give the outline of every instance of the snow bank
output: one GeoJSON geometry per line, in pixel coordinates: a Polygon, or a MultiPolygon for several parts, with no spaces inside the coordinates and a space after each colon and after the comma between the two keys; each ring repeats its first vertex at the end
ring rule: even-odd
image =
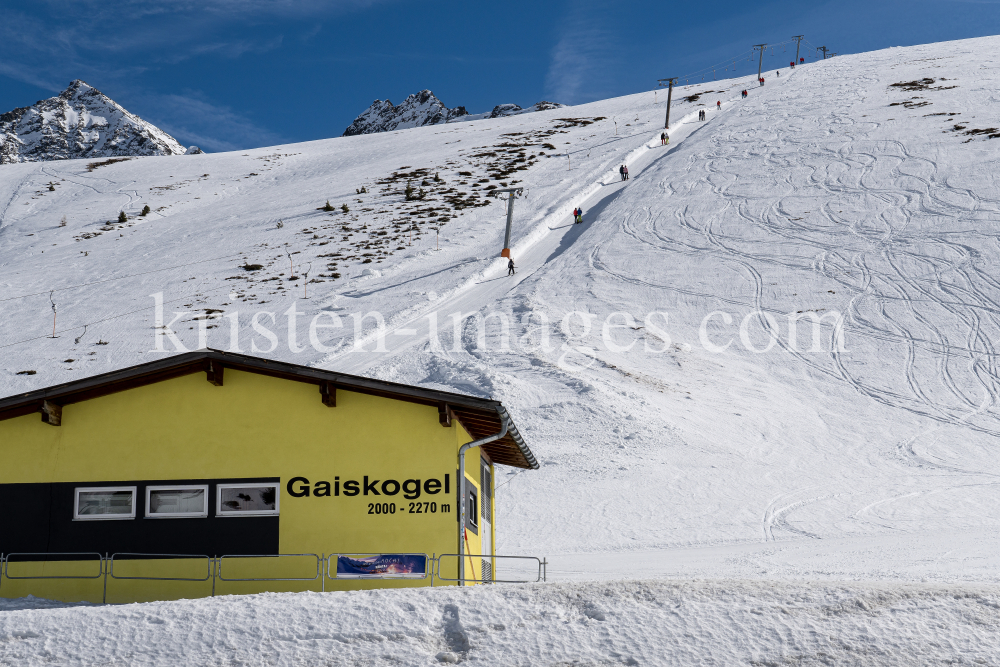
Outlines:
{"type": "Polygon", "coordinates": [[[840,665],[994,664],[1000,654],[1000,590],[994,588],[900,585],[751,583],[730,581],[683,582],[635,581],[599,584],[574,584],[327,593],[269,594],[109,607],[0,611],[0,663],[25,667],[40,665],[258,665],[300,667],[327,665],[425,665],[458,663],[474,665],[840,665]]]}

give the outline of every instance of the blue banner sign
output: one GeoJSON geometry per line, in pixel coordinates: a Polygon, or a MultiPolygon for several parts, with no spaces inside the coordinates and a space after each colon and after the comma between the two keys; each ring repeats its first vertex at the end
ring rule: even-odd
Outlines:
{"type": "Polygon", "coordinates": [[[337,578],[426,578],[427,557],[423,554],[382,554],[370,556],[357,556],[337,555],[337,578]]]}

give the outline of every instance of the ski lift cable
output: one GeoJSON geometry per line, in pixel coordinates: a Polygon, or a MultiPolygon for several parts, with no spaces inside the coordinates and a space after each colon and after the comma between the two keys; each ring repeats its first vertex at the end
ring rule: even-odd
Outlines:
{"type": "Polygon", "coordinates": [[[731,57],[717,63],[681,76],[677,77],[679,79],[689,79],[704,75],[711,70],[727,67],[730,61],[738,61],[745,55],[752,55],[752,51],[744,51],[734,58],[731,57]]]}
{"type": "MultiPolygon", "coordinates": [[[[737,56],[728,58],[716,64],[689,73],[676,78],[681,79],[695,79],[701,76],[707,76],[708,72],[714,69],[727,68],[730,61],[733,61],[734,66],[742,57],[747,56],[749,61],[752,61],[753,55],[758,50],[752,49],[740,53],[737,56]]],[[[767,45],[767,48],[771,48],[773,53],[773,48],[779,46],[784,46],[796,40],[783,40],[785,41],[767,45]]]]}

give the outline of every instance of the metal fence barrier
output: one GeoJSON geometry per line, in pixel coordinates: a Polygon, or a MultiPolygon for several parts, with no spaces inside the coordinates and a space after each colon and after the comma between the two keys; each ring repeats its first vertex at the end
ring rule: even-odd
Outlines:
{"type": "MultiPolygon", "coordinates": [[[[41,553],[23,552],[21,553],[10,553],[3,557],[0,561],[3,565],[3,573],[6,578],[11,580],[28,579],[100,579],[104,574],[104,560],[105,558],[102,554],[94,552],[55,552],[41,553]],[[9,571],[10,558],[15,556],[20,556],[45,557],[46,560],[51,560],[51,557],[66,556],[87,556],[96,558],[99,565],[99,570],[97,575],[50,575],[28,576],[10,576],[9,571]]],[[[17,562],[39,562],[37,561],[14,561],[17,562]]],[[[92,560],[88,557],[87,561],[92,560]]]]}
{"type": "MultiPolygon", "coordinates": [[[[106,555],[94,552],[49,552],[43,553],[22,552],[18,553],[0,554],[0,571],[3,575],[0,580],[4,577],[11,580],[61,579],[104,579],[102,603],[106,603],[107,581],[106,555]],[[96,556],[99,566],[99,573],[93,576],[65,575],[10,576],[9,571],[10,558],[13,556],[30,556],[34,557],[41,556],[47,559],[54,556],[96,556]]],[[[14,561],[18,562],[39,562],[37,561],[14,561]]]]}
{"type": "Polygon", "coordinates": [[[201,582],[207,581],[214,576],[214,559],[206,555],[180,554],[156,554],[123,552],[113,554],[109,560],[109,573],[112,579],[127,580],[179,581],[201,582]],[[202,578],[180,577],[130,576],[119,576],[114,573],[115,558],[121,560],[148,560],[179,559],[206,559],[206,576],[202,578]]]}
{"type": "Polygon", "coordinates": [[[217,577],[220,581],[234,582],[243,581],[313,581],[321,578],[322,572],[322,564],[327,558],[317,554],[305,553],[307,554],[287,554],[265,555],[223,555],[217,559],[218,564],[217,577]],[[223,559],[230,559],[239,558],[243,559],[258,558],[287,558],[290,557],[312,557],[316,559],[316,572],[315,576],[309,577],[283,577],[261,578],[227,578],[223,576],[222,563],[223,559]]]}
{"type": "Polygon", "coordinates": [[[547,559],[530,556],[513,556],[470,554],[441,554],[436,558],[437,566],[436,576],[441,581],[471,583],[534,583],[546,581],[547,573],[547,559]],[[452,557],[460,559],[467,558],[477,558],[485,560],[534,560],[538,565],[537,578],[533,580],[528,579],[520,580],[509,580],[474,578],[451,578],[441,575],[441,567],[442,559],[452,557]]]}
{"type": "Polygon", "coordinates": [[[377,580],[384,579],[424,579],[430,576],[430,585],[434,586],[435,575],[440,581],[468,583],[533,583],[546,581],[548,560],[530,556],[514,556],[467,554],[446,554],[406,553],[376,554],[372,553],[336,554],[315,554],[225,555],[218,557],[190,554],[156,554],[123,552],[110,555],[93,552],[19,552],[4,554],[0,553],[0,585],[4,577],[11,580],[60,579],[103,579],[103,603],[106,603],[108,578],[119,580],[177,581],[200,582],[212,581],[212,597],[216,591],[216,581],[235,582],[306,581],[320,580],[324,592],[326,579],[343,581],[347,579],[377,580]],[[450,578],[441,575],[442,560],[446,558],[463,558],[467,557],[494,560],[510,560],[535,561],[539,569],[536,579],[511,580],[472,578],[450,578]],[[223,559],[292,558],[316,558],[316,575],[309,577],[224,577],[223,572],[223,559]],[[330,572],[339,556],[360,557],[387,556],[404,556],[421,557],[425,559],[425,570],[423,574],[391,573],[337,577],[336,571],[330,572]],[[125,576],[114,573],[114,560],[206,559],[206,577],[125,576]],[[71,560],[98,561],[98,573],[94,575],[47,575],[25,576],[9,575],[10,559],[15,558],[14,562],[40,562],[23,559],[26,557],[39,557],[48,561],[61,556],[76,557],[71,560]]]}

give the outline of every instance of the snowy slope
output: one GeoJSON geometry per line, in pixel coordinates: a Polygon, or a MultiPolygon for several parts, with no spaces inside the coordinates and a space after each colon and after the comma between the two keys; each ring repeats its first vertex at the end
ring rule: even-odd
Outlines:
{"type": "MultiPolygon", "coordinates": [[[[240,350],[268,346],[249,329],[253,312],[274,312],[282,346],[263,355],[400,381],[489,395],[505,401],[542,464],[541,470],[501,475],[499,552],[549,555],[554,578],[580,580],[642,576],[933,581],[961,597],[957,582],[1000,582],[1000,530],[996,340],[1000,313],[1000,192],[993,176],[1000,142],[993,142],[998,39],[989,38],[845,56],[786,72],[739,100],[746,79],[702,84],[675,90],[671,146],[660,146],[664,99],[652,92],[558,110],[227,154],[141,158],[87,172],[85,161],[8,165],[0,169],[0,394],[8,395],[156,358],[151,294],[162,293],[168,311],[188,312],[173,327],[187,347],[197,345],[198,321],[208,321],[208,345],[229,348],[229,315],[239,311],[240,350]],[[515,206],[514,278],[496,257],[503,240],[504,206],[482,194],[488,186],[524,186],[515,206]],[[340,316],[343,327],[322,340],[329,352],[308,346],[304,323],[322,311],[340,316]],[[300,315],[296,354],[287,346],[287,311],[294,303],[300,315]],[[789,316],[824,318],[815,349],[808,319],[799,322],[793,345],[789,316]],[[354,323],[371,310],[384,314],[384,351],[372,318],[354,323]],[[121,209],[132,217],[148,202],[153,213],[112,224],[121,209]],[[52,338],[50,291],[58,306],[57,338],[52,338]],[[475,314],[491,316],[482,346],[475,314]],[[586,224],[572,226],[569,213],[580,204],[586,224]],[[406,201],[407,182],[427,198],[406,201]],[[624,162],[633,176],[622,184],[616,170],[624,162]],[[509,323],[508,349],[503,348],[502,315],[509,323]],[[706,105],[709,121],[694,120],[706,105]]],[[[871,664],[906,664],[906,660],[875,655],[871,664]]],[[[735,623],[735,638],[753,633],[751,626],[735,623]]],[[[948,655],[965,655],[957,644],[940,644],[948,655]]]]}
{"type": "Polygon", "coordinates": [[[74,80],[60,95],[0,115],[0,164],[99,157],[166,155],[184,154],[185,150],[173,137],[129,112],[94,88],[79,80],[74,80]]]}

